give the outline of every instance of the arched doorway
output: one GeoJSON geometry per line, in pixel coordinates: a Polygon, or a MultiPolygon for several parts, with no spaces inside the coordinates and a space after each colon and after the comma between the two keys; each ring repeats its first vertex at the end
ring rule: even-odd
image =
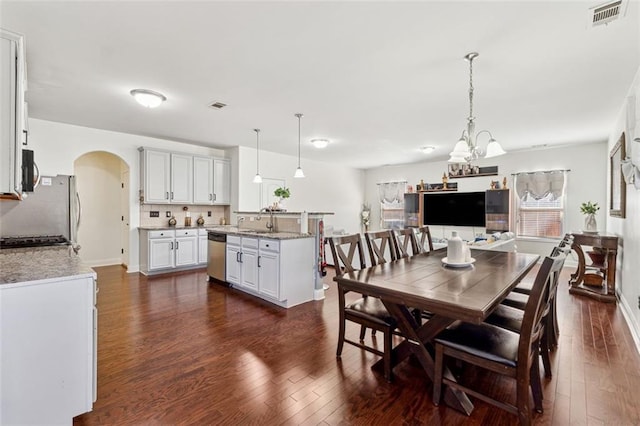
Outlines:
{"type": "Polygon", "coordinates": [[[77,188],[81,203],[81,221],[78,231],[78,242],[81,246],[80,257],[88,264],[92,266],[119,264],[128,265],[129,250],[129,166],[119,157],[110,153],[101,151],[96,151],[83,154],[74,161],[74,172],[77,182],[77,188]]]}

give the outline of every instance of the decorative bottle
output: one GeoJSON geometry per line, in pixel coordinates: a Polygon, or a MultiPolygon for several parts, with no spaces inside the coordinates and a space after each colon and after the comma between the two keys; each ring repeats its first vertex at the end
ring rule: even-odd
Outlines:
{"type": "Polygon", "coordinates": [[[452,237],[448,240],[447,249],[447,259],[448,263],[463,263],[465,260],[465,254],[463,250],[463,242],[456,231],[452,231],[452,237]]]}

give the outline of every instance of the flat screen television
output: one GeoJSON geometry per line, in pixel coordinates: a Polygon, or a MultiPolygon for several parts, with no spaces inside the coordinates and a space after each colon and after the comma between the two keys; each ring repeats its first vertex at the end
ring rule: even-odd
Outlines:
{"type": "Polygon", "coordinates": [[[460,192],[438,193],[424,193],[423,206],[423,223],[427,225],[439,225],[481,227],[485,227],[485,191],[480,192],[460,192]]]}

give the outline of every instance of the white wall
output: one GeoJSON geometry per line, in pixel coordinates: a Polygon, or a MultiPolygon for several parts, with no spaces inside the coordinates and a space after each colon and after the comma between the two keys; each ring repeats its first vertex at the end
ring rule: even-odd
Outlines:
{"type": "MultiPolygon", "coordinates": [[[[134,272],[139,270],[139,247],[138,228],[140,221],[140,206],[138,195],[140,172],[139,153],[137,148],[144,146],[195,154],[225,157],[225,152],[221,150],[202,147],[159,139],[115,132],[35,119],[29,119],[30,134],[29,139],[29,148],[34,150],[35,159],[43,175],[74,174],[74,160],[86,153],[96,151],[106,151],[119,157],[128,165],[130,172],[130,197],[129,201],[130,215],[130,252],[129,271],[134,272]]],[[[119,229],[114,229],[114,233],[120,233],[119,229]]]]}
{"type": "MultiPolygon", "coordinates": [[[[581,202],[590,201],[597,202],[602,208],[597,215],[599,227],[604,228],[606,222],[605,218],[607,170],[608,155],[605,140],[601,143],[545,149],[512,152],[503,156],[490,159],[484,159],[477,162],[480,167],[498,165],[499,176],[462,178],[448,180],[458,184],[458,191],[465,192],[488,190],[491,180],[497,180],[502,184],[503,178],[507,176],[508,186],[512,186],[512,173],[561,169],[570,169],[567,185],[566,232],[583,229],[584,217],[579,210],[581,202]]],[[[366,170],[365,201],[372,204],[372,229],[379,228],[378,189],[377,183],[389,181],[407,180],[409,184],[415,186],[422,178],[425,183],[441,183],[443,174],[447,170],[448,164],[445,160],[384,167],[366,170]]],[[[551,241],[535,241],[518,239],[517,244],[518,250],[546,255],[550,252],[555,242],[551,241]]],[[[462,238],[471,239],[476,231],[484,232],[484,228],[433,227],[432,234],[438,238],[449,237],[452,229],[462,231],[462,238]]]]}
{"type": "MultiPolygon", "coordinates": [[[[325,226],[332,226],[336,229],[343,229],[347,232],[360,232],[359,212],[363,201],[364,171],[337,165],[302,159],[301,164],[306,178],[296,179],[293,175],[297,167],[297,156],[289,156],[260,150],[260,173],[263,178],[282,179],[291,192],[291,197],[286,200],[287,211],[331,212],[335,214],[324,217],[325,226]]],[[[261,186],[252,182],[256,172],[256,150],[252,148],[240,147],[236,150],[237,158],[232,153],[232,164],[238,162],[238,211],[255,211],[261,208],[260,202],[261,186]]]]}
{"type": "Polygon", "coordinates": [[[79,254],[83,261],[92,266],[116,264],[121,263],[122,236],[120,231],[121,227],[121,168],[122,160],[117,156],[104,152],[92,152],[81,156],[75,161],[74,172],[77,182],[77,190],[80,197],[82,208],[81,226],[78,231],[78,242],[82,248],[79,254]]]}
{"type": "MultiPolygon", "coordinates": [[[[626,186],[626,219],[607,216],[607,230],[622,239],[617,261],[616,289],[620,300],[621,307],[634,336],[638,350],[640,351],[640,309],[638,305],[640,301],[640,282],[637,277],[638,272],[637,268],[640,257],[640,190],[635,189],[634,185],[630,184],[626,186]]],[[[634,141],[635,138],[640,138],[640,67],[627,97],[622,103],[621,110],[616,125],[610,136],[608,143],[608,150],[612,149],[624,131],[626,135],[626,152],[636,166],[640,168],[640,142],[634,141]]]]}

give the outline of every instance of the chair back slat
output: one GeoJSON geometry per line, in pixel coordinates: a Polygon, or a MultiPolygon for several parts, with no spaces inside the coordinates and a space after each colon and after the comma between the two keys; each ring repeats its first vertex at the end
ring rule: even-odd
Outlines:
{"type": "Polygon", "coordinates": [[[397,254],[396,241],[392,230],[385,230],[381,231],[365,232],[365,237],[367,244],[372,265],[376,265],[396,260],[397,258],[397,254]]]}
{"type": "Polygon", "coordinates": [[[539,343],[544,327],[544,321],[542,321],[548,311],[553,292],[557,285],[558,278],[564,264],[566,255],[563,251],[556,256],[549,256],[545,258],[536,276],[525,310],[520,333],[520,339],[518,353],[518,359],[523,359],[531,358],[533,350],[537,354],[539,343]]]}
{"type": "Polygon", "coordinates": [[[415,233],[414,228],[405,228],[394,231],[396,232],[396,242],[397,252],[398,258],[402,258],[411,256],[416,255],[420,253],[417,240],[415,233]],[[409,252],[409,247],[411,248],[411,252],[409,252]]]}
{"type": "Polygon", "coordinates": [[[428,226],[418,227],[418,233],[420,236],[420,240],[418,246],[420,253],[428,251],[434,251],[433,244],[431,234],[428,226]]]}
{"type": "Polygon", "coordinates": [[[365,268],[364,251],[360,234],[354,234],[352,235],[327,237],[334,261],[334,265],[337,276],[342,275],[346,272],[351,272],[356,270],[365,268]],[[358,254],[359,268],[354,266],[354,257],[356,253],[358,254]]]}

